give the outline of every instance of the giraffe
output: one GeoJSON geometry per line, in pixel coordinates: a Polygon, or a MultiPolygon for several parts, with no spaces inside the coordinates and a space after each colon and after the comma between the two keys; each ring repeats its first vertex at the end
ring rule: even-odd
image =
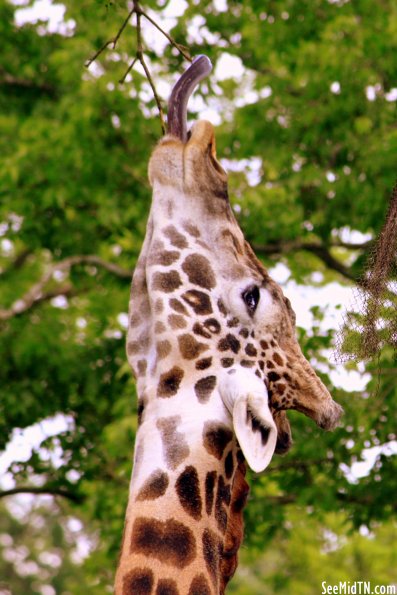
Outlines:
{"type": "Polygon", "coordinates": [[[277,283],[273,281],[246,241],[233,214],[228,198],[226,174],[216,158],[213,126],[207,121],[197,121],[188,134],[186,130],[186,105],[193,88],[212,68],[207,56],[199,56],[176,84],[170,98],[167,135],[157,144],[149,163],[149,180],[153,189],[153,198],[144,242],[132,281],[127,342],[128,358],[137,380],[138,422],[133,469],[124,532],[115,584],[115,595],[209,595],[222,594],[237,565],[237,553],[243,537],[242,513],[249,489],[245,478],[246,464],[256,472],[264,471],[275,452],[284,453],[292,444],[286,409],[302,411],[324,429],[334,429],[342,411],[303,355],[295,336],[295,316],[290,303],[277,283]]]}

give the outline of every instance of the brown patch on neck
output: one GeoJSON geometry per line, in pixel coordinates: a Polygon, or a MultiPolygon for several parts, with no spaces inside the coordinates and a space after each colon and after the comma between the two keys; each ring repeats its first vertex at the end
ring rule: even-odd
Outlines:
{"type": "Polygon", "coordinates": [[[233,576],[237,567],[238,561],[238,551],[242,542],[244,533],[243,510],[245,506],[249,490],[249,486],[245,479],[246,471],[246,467],[245,462],[239,462],[234,477],[227,526],[219,565],[220,569],[220,595],[224,594],[227,584],[233,576]]]}

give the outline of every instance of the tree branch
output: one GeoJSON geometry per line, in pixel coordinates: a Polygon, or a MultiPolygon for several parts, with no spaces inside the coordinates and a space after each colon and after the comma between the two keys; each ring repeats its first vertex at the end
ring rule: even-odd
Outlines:
{"type": "Polygon", "coordinates": [[[311,244],[305,249],[316,255],[319,259],[323,261],[326,266],[331,269],[334,270],[346,278],[352,281],[357,283],[358,281],[357,277],[344,265],[340,261],[333,257],[330,251],[326,246],[311,244]]]}
{"type": "Polygon", "coordinates": [[[107,41],[103,45],[90,59],[86,61],[85,66],[88,68],[104,51],[109,45],[113,45],[112,49],[115,49],[118,41],[129,21],[131,17],[135,11],[135,4],[131,11],[129,12],[127,17],[114,37],[113,37],[107,41]]]}
{"type": "Polygon", "coordinates": [[[165,130],[164,114],[160,98],[157,92],[153,79],[145,61],[142,37],[141,18],[142,16],[153,25],[161,34],[165,36],[169,43],[178,50],[183,57],[190,62],[192,62],[192,58],[184,46],[178,43],[151,18],[147,13],[143,11],[138,0],[133,0],[133,7],[119,29],[115,36],[108,40],[103,45],[91,58],[86,61],[85,66],[88,67],[111,45],[114,50],[132,15],[136,14],[136,37],[137,47],[135,56],[119,81],[120,85],[124,83],[127,76],[139,61],[145,73],[146,78],[152,90],[153,96],[157,106],[161,123],[162,133],[165,134],[165,130]]]}
{"type": "Polygon", "coordinates": [[[85,498],[83,495],[70,491],[64,488],[59,488],[48,486],[35,487],[33,486],[22,486],[14,488],[8,490],[0,491],[0,498],[24,493],[28,494],[37,495],[43,495],[60,496],[70,500],[76,503],[82,503],[85,498]]]}
{"type": "Polygon", "coordinates": [[[69,271],[71,267],[82,264],[89,264],[103,268],[109,272],[121,278],[127,279],[131,279],[132,275],[132,271],[127,270],[113,263],[106,261],[95,255],[75,255],[58,262],[52,263],[48,269],[37,283],[36,283],[19,299],[14,302],[10,308],[6,309],[0,309],[0,320],[7,320],[25,312],[40,302],[51,299],[56,296],[69,294],[73,292],[73,288],[69,285],[44,292],[45,287],[56,271],[69,271]]]}
{"type": "Polygon", "coordinates": [[[143,16],[154,26],[165,36],[172,46],[176,48],[179,52],[187,61],[192,62],[192,58],[188,52],[186,52],[186,48],[180,44],[179,44],[166,32],[147,14],[143,10],[139,8],[141,16],[143,16]]]}
{"type": "Polygon", "coordinates": [[[6,72],[4,68],[0,67],[0,86],[3,85],[25,89],[30,89],[42,92],[47,94],[51,96],[55,96],[55,88],[49,84],[45,82],[38,82],[34,80],[27,79],[15,76],[7,72],[6,72]]]}
{"type": "Polygon", "coordinates": [[[166,131],[164,117],[164,113],[162,107],[161,102],[156,89],[149,70],[144,59],[142,38],[141,25],[141,15],[142,13],[138,3],[134,1],[134,9],[136,13],[136,19],[137,49],[136,56],[138,60],[141,64],[144,70],[147,79],[152,89],[153,95],[158,109],[162,131],[163,136],[166,131]]]}
{"type": "MultiPolygon", "coordinates": [[[[347,493],[336,492],[335,497],[340,503],[353,504],[367,507],[376,504],[376,500],[373,496],[369,495],[360,497],[347,493]]],[[[268,495],[264,498],[267,503],[271,503],[277,505],[299,504],[297,495],[293,494],[280,494],[282,495],[274,496],[268,495]]],[[[391,506],[393,510],[397,510],[397,503],[392,503],[388,502],[387,504],[391,506]]]]}
{"type": "MultiPolygon", "coordinates": [[[[331,254],[329,247],[316,242],[304,242],[297,240],[298,241],[281,242],[265,245],[253,245],[254,251],[260,254],[267,255],[289,253],[293,251],[308,251],[314,254],[323,261],[327,267],[337,272],[347,279],[356,283],[360,283],[355,275],[351,272],[349,268],[344,265],[331,254]]],[[[354,250],[360,249],[358,244],[353,246],[346,244],[342,247],[350,246],[354,250]]],[[[341,244],[335,242],[334,247],[341,247],[341,244]]],[[[366,243],[361,245],[362,247],[366,247],[366,243]]]]}

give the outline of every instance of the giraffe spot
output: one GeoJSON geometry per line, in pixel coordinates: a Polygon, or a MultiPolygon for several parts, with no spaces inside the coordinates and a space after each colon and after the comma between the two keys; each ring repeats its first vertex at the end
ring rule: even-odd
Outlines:
{"type": "Polygon", "coordinates": [[[133,328],[139,325],[141,321],[141,319],[139,315],[135,313],[133,314],[132,314],[130,318],[129,325],[132,329],[133,328]]]}
{"type": "Polygon", "coordinates": [[[143,441],[141,440],[142,441],[137,441],[136,443],[133,460],[134,473],[138,474],[142,466],[144,458],[144,453],[145,451],[143,441]]]}
{"type": "Polygon", "coordinates": [[[193,224],[189,222],[185,222],[183,226],[184,228],[191,236],[195,238],[199,238],[201,235],[199,229],[193,224]]]}
{"type": "Polygon", "coordinates": [[[138,408],[137,412],[138,418],[138,425],[141,425],[143,417],[143,414],[145,406],[144,399],[139,399],[138,404],[138,408]]]}
{"type": "Polygon", "coordinates": [[[221,460],[226,447],[231,441],[233,437],[232,431],[225,425],[215,422],[206,422],[203,431],[203,440],[204,446],[208,452],[214,456],[219,460],[221,460]]]}
{"type": "Polygon", "coordinates": [[[241,255],[244,254],[243,246],[239,240],[232,232],[230,229],[224,229],[222,233],[223,236],[231,241],[236,252],[236,253],[241,255]]]}
{"type": "Polygon", "coordinates": [[[187,291],[182,295],[182,299],[193,309],[196,314],[203,315],[212,313],[212,308],[210,298],[207,294],[201,291],[192,289],[187,291]]]}
{"type": "Polygon", "coordinates": [[[209,573],[213,583],[217,588],[221,545],[220,541],[215,532],[209,529],[205,529],[202,536],[202,540],[203,556],[209,573]]]}
{"type": "Polygon", "coordinates": [[[272,371],[268,374],[268,378],[269,382],[275,382],[279,380],[280,380],[280,375],[277,373],[272,371]]]}
{"type": "Polygon", "coordinates": [[[130,553],[136,553],[155,558],[165,564],[179,568],[184,568],[192,562],[196,555],[196,542],[192,531],[182,523],[172,518],[163,522],[154,518],[142,517],[138,517],[135,521],[132,530],[130,553]]]}
{"type": "Polygon", "coordinates": [[[127,351],[128,355],[133,355],[137,354],[140,350],[141,344],[137,341],[129,341],[127,345],[127,351]]]}
{"type": "Polygon", "coordinates": [[[242,328],[239,333],[239,335],[243,337],[244,338],[248,338],[249,334],[249,333],[248,329],[244,328],[242,328]]]}
{"type": "Polygon", "coordinates": [[[207,331],[206,331],[201,323],[196,322],[193,327],[193,329],[192,329],[194,333],[205,338],[211,338],[211,334],[207,331]]]}
{"type": "Polygon", "coordinates": [[[160,378],[157,391],[157,396],[164,398],[168,398],[174,395],[178,392],[181,381],[184,375],[184,371],[180,368],[178,366],[174,366],[173,368],[166,372],[160,375],[160,378]]]}
{"type": "Polygon", "coordinates": [[[188,595],[211,595],[211,591],[206,578],[203,574],[199,574],[201,575],[196,575],[193,579],[189,589],[188,595]]]}
{"type": "Polygon", "coordinates": [[[142,359],[143,360],[138,360],[137,365],[138,373],[142,375],[145,374],[147,367],[147,361],[142,359]]]}
{"type": "Polygon", "coordinates": [[[280,383],[278,384],[277,385],[277,391],[279,394],[283,394],[285,392],[286,388],[287,388],[285,384],[280,383]]]}
{"type": "Polygon", "coordinates": [[[208,368],[212,365],[212,357],[207,357],[209,358],[205,358],[198,360],[197,361],[195,365],[196,369],[199,370],[204,370],[208,368]]]}
{"type": "Polygon", "coordinates": [[[170,270],[172,271],[161,273],[163,272],[156,272],[153,276],[152,289],[162,291],[166,293],[170,293],[174,291],[179,288],[182,283],[179,273],[175,270],[170,270]]]}
{"type": "Polygon", "coordinates": [[[154,309],[156,314],[160,314],[163,312],[164,306],[163,300],[160,298],[158,298],[155,302],[155,304],[154,309]]]}
{"type": "Polygon", "coordinates": [[[226,456],[224,465],[225,467],[225,472],[227,479],[231,479],[234,469],[233,451],[231,450],[226,456]]]}
{"type": "Polygon", "coordinates": [[[157,355],[159,360],[164,359],[170,353],[172,348],[171,343],[167,340],[163,340],[165,341],[159,341],[156,346],[157,355]]]}
{"type": "Polygon", "coordinates": [[[182,249],[188,247],[188,243],[185,237],[179,232],[177,230],[173,225],[170,225],[163,230],[164,236],[168,238],[173,246],[177,248],[182,249]]]}
{"type": "Polygon", "coordinates": [[[225,317],[227,316],[227,310],[222,299],[219,299],[217,303],[218,308],[221,314],[225,317]]]}
{"type": "Polygon", "coordinates": [[[161,434],[165,460],[168,466],[174,471],[189,455],[190,451],[184,435],[181,432],[177,431],[177,427],[181,420],[181,416],[172,416],[165,418],[160,418],[156,424],[161,434]]]}
{"type": "Polygon", "coordinates": [[[210,248],[208,244],[204,241],[199,239],[197,239],[197,244],[206,250],[210,250],[210,248]]]}
{"type": "Polygon", "coordinates": [[[180,256],[180,252],[176,251],[171,251],[163,250],[165,251],[157,252],[149,261],[149,265],[156,265],[169,266],[178,260],[180,256]]]}
{"type": "Polygon", "coordinates": [[[199,254],[190,254],[185,260],[182,265],[182,269],[188,277],[190,283],[197,285],[206,289],[211,289],[215,287],[216,283],[215,276],[209,261],[207,258],[199,254]]]}
{"type": "Polygon", "coordinates": [[[273,353],[273,361],[280,366],[282,366],[284,365],[284,361],[280,354],[278,352],[274,352],[276,353],[273,353]]]}
{"type": "Polygon", "coordinates": [[[175,298],[171,298],[169,302],[169,304],[172,309],[180,314],[184,314],[187,315],[188,313],[185,307],[179,300],[175,298]]]}
{"type": "Polygon", "coordinates": [[[148,299],[142,299],[139,305],[139,310],[142,315],[143,320],[149,316],[150,316],[150,303],[148,299]]]}
{"type": "Polygon", "coordinates": [[[240,348],[240,343],[237,338],[233,335],[229,333],[224,338],[219,341],[218,346],[218,350],[221,351],[225,351],[229,350],[234,351],[232,352],[236,354],[239,352],[240,348]]]}
{"type": "Polygon", "coordinates": [[[171,579],[160,579],[157,586],[155,595],[180,595],[180,592],[177,586],[177,584],[175,580],[171,579]]]}
{"type": "Polygon", "coordinates": [[[267,350],[269,349],[269,345],[266,340],[261,340],[260,343],[261,348],[266,351],[267,350]]]}
{"type": "Polygon", "coordinates": [[[170,314],[168,317],[168,322],[171,328],[175,330],[185,328],[187,325],[186,319],[182,316],[177,314],[170,314]]]}
{"type": "Polygon", "coordinates": [[[205,491],[206,511],[208,516],[211,516],[212,510],[214,499],[214,492],[216,479],[216,475],[217,475],[215,471],[211,471],[206,474],[205,485],[205,491]]]}
{"type": "Polygon", "coordinates": [[[155,325],[155,333],[159,334],[163,333],[166,329],[166,328],[163,322],[159,321],[157,321],[155,325]]]}
{"type": "Polygon", "coordinates": [[[242,367],[244,367],[249,368],[254,366],[256,362],[252,360],[250,360],[243,359],[240,363],[242,367]]]}
{"type": "Polygon", "coordinates": [[[229,506],[231,497],[230,492],[230,486],[225,484],[223,477],[219,475],[218,480],[217,493],[215,507],[215,517],[219,528],[222,533],[226,532],[228,518],[227,509],[229,506]]]}
{"type": "Polygon", "coordinates": [[[209,330],[210,332],[214,334],[218,334],[221,330],[221,326],[219,322],[214,318],[208,318],[204,323],[205,328],[209,330]]]}
{"type": "Polygon", "coordinates": [[[205,403],[209,400],[210,396],[216,385],[216,376],[212,375],[201,379],[197,381],[194,387],[195,392],[198,399],[200,403],[205,403]]]}
{"type": "Polygon", "coordinates": [[[257,350],[255,347],[252,343],[248,343],[245,348],[245,352],[248,356],[252,357],[256,357],[257,355],[257,350]]]}
{"type": "Polygon", "coordinates": [[[260,360],[259,363],[259,368],[262,370],[260,371],[264,371],[265,364],[263,360],[260,360]]]}
{"type": "Polygon", "coordinates": [[[222,367],[227,368],[233,366],[234,362],[234,359],[232,358],[223,358],[222,357],[221,362],[222,367]]]}
{"type": "Polygon", "coordinates": [[[180,352],[183,358],[188,360],[192,360],[198,357],[201,353],[209,348],[206,344],[199,342],[191,335],[187,334],[184,334],[180,336],[179,335],[178,340],[180,352]]]}
{"type": "Polygon", "coordinates": [[[126,574],[123,578],[123,586],[122,595],[151,595],[153,587],[154,581],[154,576],[152,570],[148,569],[140,568],[136,568],[126,574]]]}
{"type": "Polygon", "coordinates": [[[232,328],[238,326],[240,321],[239,320],[238,318],[234,317],[233,318],[228,320],[227,322],[227,326],[230,328],[232,328]]]}
{"type": "Polygon", "coordinates": [[[187,466],[183,472],[179,476],[176,482],[176,490],[181,504],[185,511],[196,520],[201,519],[202,502],[200,492],[199,477],[196,469],[192,466],[187,466]]]}
{"type": "Polygon", "coordinates": [[[168,474],[164,472],[160,469],[154,471],[145,482],[140,490],[136,499],[140,501],[147,500],[154,500],[164,495],[167,489],[169,482],[168,474]]]}
{"type": "MultiPolygon", "coordinates": [[[[275,367],[274,363],[270,361],[268,361],[267,364],[267,368],[270,369],[274,369],[275,367]]],[[[265,356],[265,353],[263,353],[262,356],[265,356]]]]}

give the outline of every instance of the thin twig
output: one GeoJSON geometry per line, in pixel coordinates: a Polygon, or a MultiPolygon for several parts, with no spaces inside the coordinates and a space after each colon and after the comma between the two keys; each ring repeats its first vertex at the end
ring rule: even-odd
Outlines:
{"type": "Polygon", "coordinates": [[[166,133],[166,129],[163,109],[161,103],[161,101],[158,95],[153,81],[142,54],[139,59],[142,66],[145,72],[148,81],[152,89],[154,97],[159,113],[160,120],[162,132],[164,136],[166,133]]]}
{"type": "Polygon", "coordinates": [[[137,41],[137,50],[136,55],[143,68],[150,86],[151,86],[154,97],[159,113],[160,120],[163,136],[166,132],[164,114],[159,96],[158,95],[155,86],[148,68],[144,59],[143,52],[142,34],[141,27],[141,10],[138,3],[134,1],[136,15],[137,41]]]}
{"type": "Polygon", "coordinates": [[[131,17],[135,11],[135,5],[134,8],[129,12],[127,17],[117,32],[116,36],[105,42],[105,44],[84,64],[88,68],[102,53],[109,45],[113,44],[113,50],[115,49],[118,41],[120,37],[128,23],[131,17]]]}
{"type": "Polygon", "coordinates": [[[129,13],[127,17],[120,28],[114,39],[113,45],[113,49],[115,49],[117,43],[120,37],[128,23],[133,14],[136,10],[135,5],[134,6],[129,13]]]}
{"type": "Polygon", "coordinates": [[[121,79],[119,81],[120,84],[123,84],[125,81],[127,76],[131,71],[138,60],[138,57],[135,57],[131,63],[121,79]]]}
{"type": "Polygon", "coordinates": [[[129,21],[133,14],[136,14],[137,46],[136,55],[119,81],[120,85],[124,83],[128,75],[132,70],[137,62],[141,64],[148,82],[152,90],[153,96],[158,109],[162,132],[164,135],[166,131],[164,113],[160,98],[157,92],[156,87],[145,60],[142,38],[141,17],[147,19],[160,33],[165,36],[169,43],[178,50],[183,57],[191,63],[192,59],[185,47],[179,44],[146,13],[142,9],[138,0],[133,0],[133,7],[129,12],[126,18],[115,36],[107,41],[84,65],[88,68],[111,44],[114,50],[129,21]]]}
{"type": "Polygon", "coordinates": [[[102,53],[113,41],[113,39],[109,39],[111,40],[106,41],[104,45],[88,60],[85,63],[85,67],[88,68],[102,53]]]}
{"type": "Polygon", "coordinates": [[[176,42],[169,34],[165,31],[146,13],[142,9],[138,9],[140,10],[140,14],[144,17],[155,27],[166,37],[172,46],[176,48],[183,57],[190,62],[192,62],[192,58],[189,53],[186,52],[184,47],[176,42]]]}

